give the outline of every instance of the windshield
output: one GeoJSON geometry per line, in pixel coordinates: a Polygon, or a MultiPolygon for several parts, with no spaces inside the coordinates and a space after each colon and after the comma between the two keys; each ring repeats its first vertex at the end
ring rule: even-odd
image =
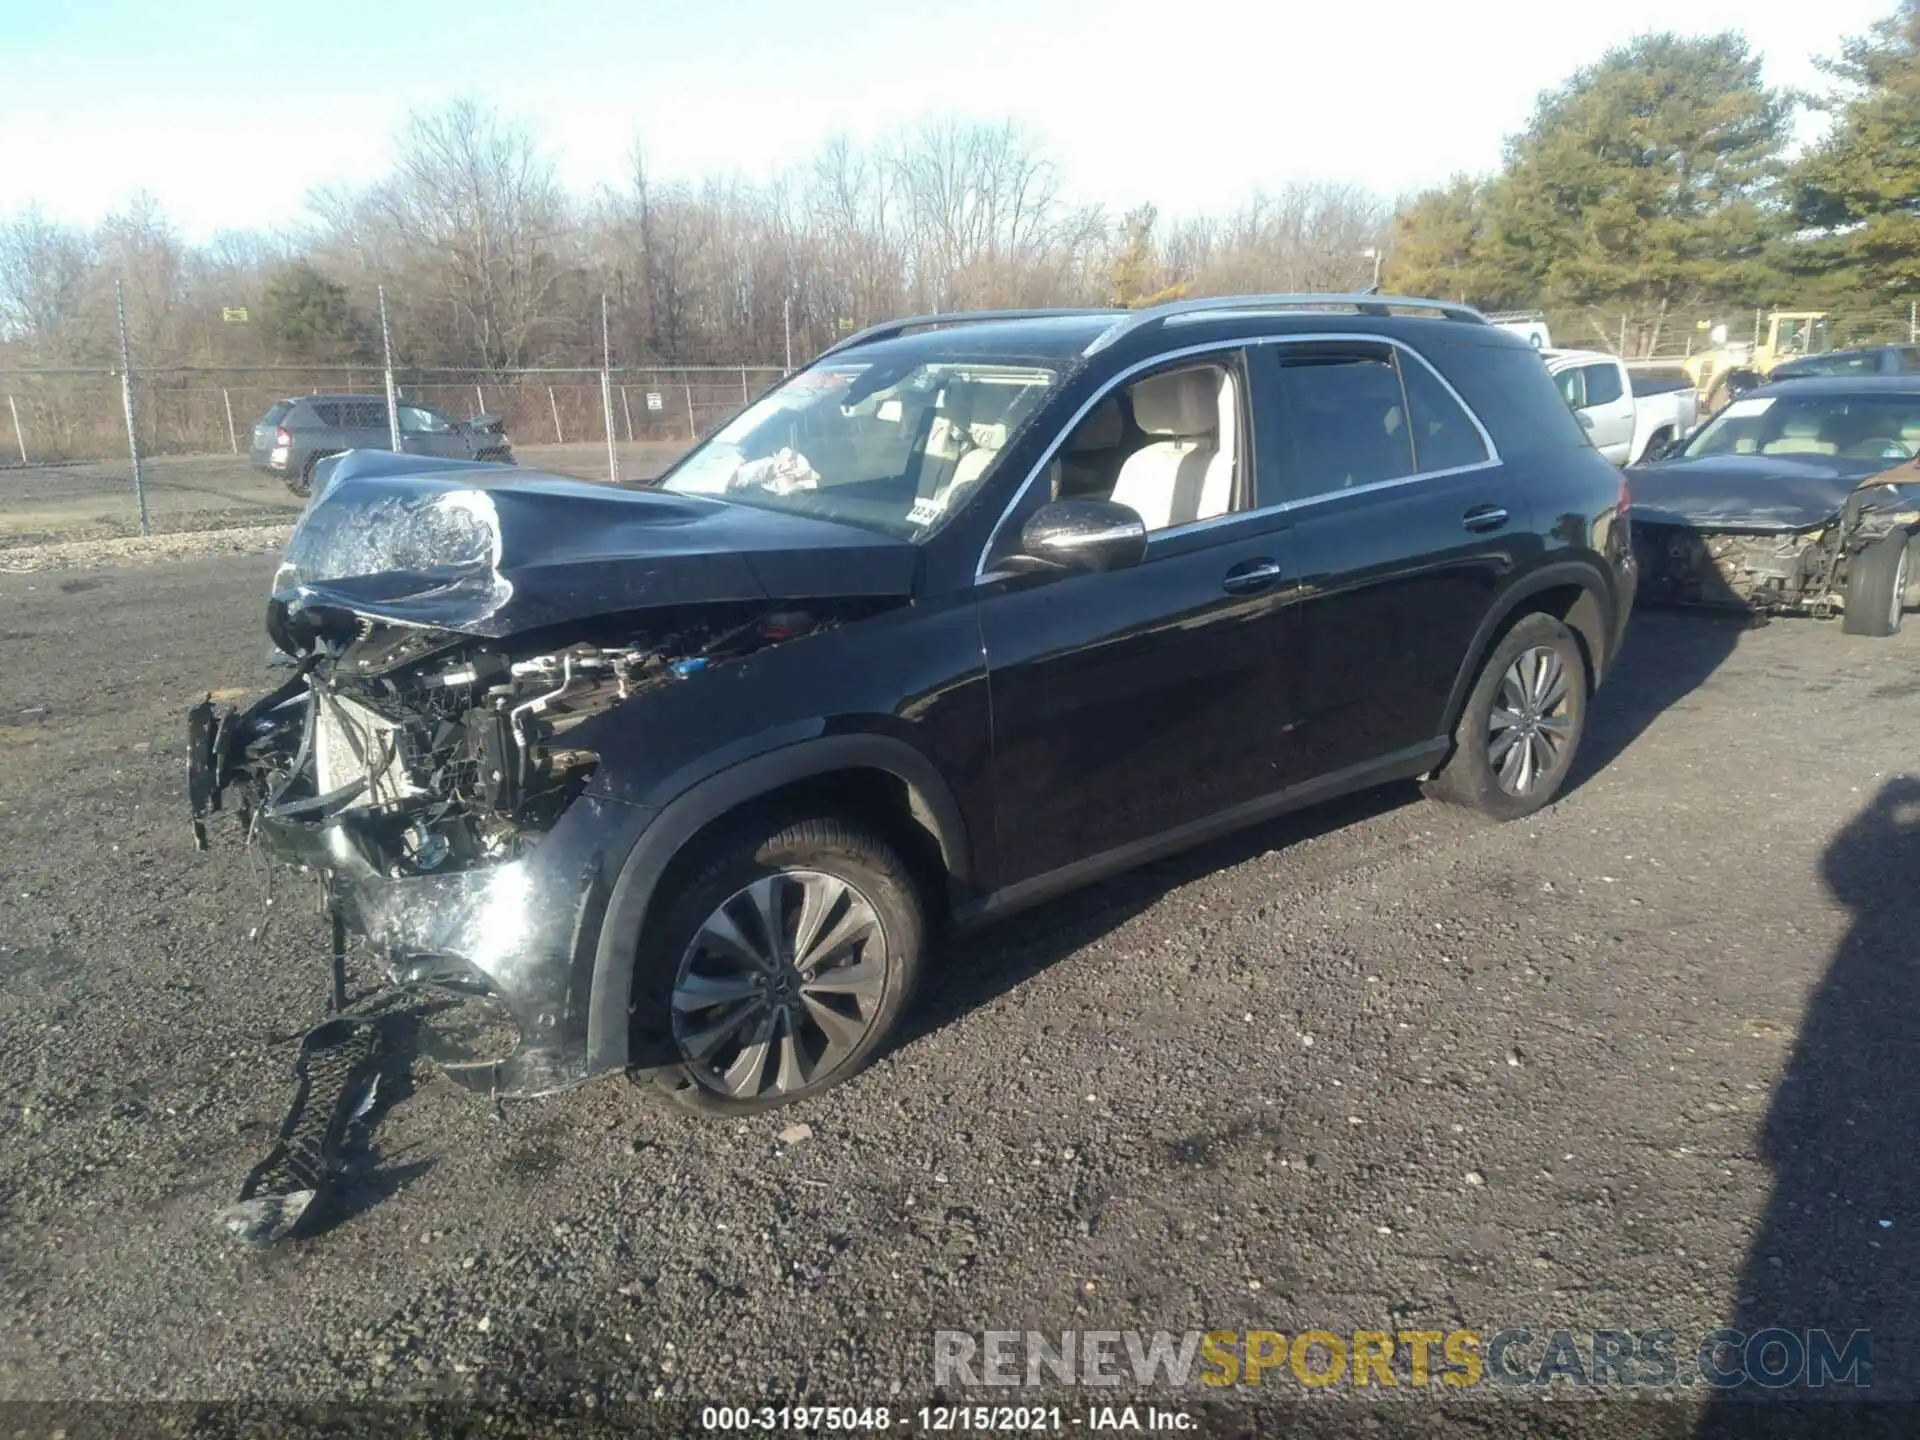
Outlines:
{"type": "Polygon", "coordinates": [[[1031,366],[990,363],[883,362],[824,364],[802,372],[743,412],[663,477],[659,488],[851,523],[915,541],[923,539],[963,505],[992,471],[1009,440],[1057,381],[1056,371],[1031,366]]]}
{"type": "Polygon", "coordinates": [[[1852,394],[1834,393],[1744,397],[1726,406],[1681,449],[1685,458],[1727,455],[1806,455],[1893,462],[1920,454],[1920,390],[1913,393],[1852,394]]]}

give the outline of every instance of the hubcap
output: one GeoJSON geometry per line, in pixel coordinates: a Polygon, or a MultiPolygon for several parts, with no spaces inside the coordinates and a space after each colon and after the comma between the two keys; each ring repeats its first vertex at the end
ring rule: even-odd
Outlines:
{"type": "Polygon", "coordinates": [[[1488,758],[1503,791],[1516,796],[1530,795],[1558,770],[1574,735],[1569,676],[1559,653],[1550,646],[1535,646],[1517,657],[1502,677],[1490,719],[1488,758]]]}
{"type": "Polygon", "coordinates": [[[743,1100],[798,1091],[823,1079],[850,1056],[873,1027],[885,992],[890,964],[885,935],[873,905],[857,888],[834,875],[794,869],[759,879],[735,892],[701,925],[683,956],[671,998],[673,1036],[683,1058],[703,1085],[721,1095],[743,1100]]]}

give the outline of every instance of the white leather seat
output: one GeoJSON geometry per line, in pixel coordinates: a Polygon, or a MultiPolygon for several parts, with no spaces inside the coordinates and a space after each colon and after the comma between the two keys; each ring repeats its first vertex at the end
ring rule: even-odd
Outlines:
{"type": "Polygon", "coordinates": [[[981,412],[992,413],[990,398],[982,393],[985,387],[963,384],[950,385],[943,399],[943,413],[937,416],[929,433],[926,451],[928,461],[947,463],[951,468],[933,484],[931,498],[942,505],[951,503],[957,492],[979,480],[993,463],[1006,440],[1009,428],[1004,422],[975,419],[981,412]]]}
{"type": "Polygon", "coordinates": [[[1780,436],[1764,446],[1761,453],[1768,455],[1801,453],[1831,455],[1837,453],[1837,445],[1821,437],[1822,423],[1817,415],[1799,414],[1791,417],[1784,422],[1780,436]]]}
{"type": "Polygon", "coordinates": [[[1203,366],[1169,372],[1136,383],[1129,391],[1137,427],[1156,439],[1127,458],[1120,471],[1111,499],[1140,513],[1149,532],[1226,514],[1232,507],[1236,404],[1231,379],[1220,367],[1203,366]]]}

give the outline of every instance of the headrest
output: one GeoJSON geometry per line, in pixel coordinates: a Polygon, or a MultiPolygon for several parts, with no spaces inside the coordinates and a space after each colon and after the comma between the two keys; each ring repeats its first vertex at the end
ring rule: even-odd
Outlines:
{"type": "Polygon", "coordinates": [[[1081,453],[1111,449],[1121,445],[1123,438],[1123,418],[1117,398],[1110,398],[1087,415],[1066,442],[1064,449],[1069,453],[1081,453]]]}
{"type": "Polygon", "coordinates": [[[1136,423],[1142,431],[1155,436],[1196,437],[1214,432],[1219,422],[1220,371],[1211,367],[1185,369],[1148,378],[1135,384],[1130,390],[1136,423]]]}
{"type": "Polygon", "coordinates": [[[1822,429],[1822,420],[1817,414],[1802,412],[1787,416],[1782,423],[1781,435],[1801,437],[1818,436],[1822,429]]]}

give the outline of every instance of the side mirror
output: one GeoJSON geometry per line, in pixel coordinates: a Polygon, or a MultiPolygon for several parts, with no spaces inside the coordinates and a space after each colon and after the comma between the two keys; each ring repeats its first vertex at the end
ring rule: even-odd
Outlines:
{"type": "Polygon", "coordinates": [[[1129,507],[1105,500],[1071,499],[1052,502],[1035,513],[1023,527],[1021,557],[1030,563],[1016,568],[1055,568],[1067,570],[1102,571],[1126,568],[1138,564],[1144,556],[1148,533],[1141,515],[1129,507]]]}

